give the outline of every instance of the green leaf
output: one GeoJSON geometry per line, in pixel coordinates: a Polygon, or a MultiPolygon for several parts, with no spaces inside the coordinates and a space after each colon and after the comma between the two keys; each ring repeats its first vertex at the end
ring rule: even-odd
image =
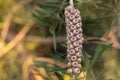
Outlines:
{"type": "Polygon", "coordinates": [[[41,18],[43,17],[39,17],[36,15],[34,13],[32,19],[35,21],[40,23],[44,25],[50,25],[52,23],[48,20],[50,19],[41,18]]]}
{"type": "Polygon", "coordinates": [[[56,37],[55,28],[52,28],[51,26],[50,31],[51,35],[52,33],[53,39],[53,43],[54,49],[56,52],[57,48],[56,37]]]}
{"type": "Polygon", "coordinates": [[[67,48],[67,45],[65,44],[61,44],[62,47],[67,48]]]}
{"type": "Polygon", "coordinates": [[[61,57],[64,55],[55,55],[53,56],[55,60],[63,61],[65,60],[61,57]]]}
{"type": "Polygon", "coordinates": [[[46,66],[47,62],[39,61],[34,61],[35,66],[39,67],[43,67],[46,66]]]}
{"type": "Polygon", "coordinates": [[[59,8],[61,4],[60,3],[52,4],[48,4],[50,3],[46,4],[39,3],[38,6],[38,7],[47,8],[59,8]]]}
{"type": "Polygon", "coordinates": [[[55,74],[59,80],[64,80],[61,74],[57,72],[55,72],[55,74]]]}
{"type": "Polygon", "coordinates": [[[92,60],[91,59],[91,63],[89,69],[93,67],[96,62],[102,54],[106,49],[111,48],[109,47],[113,44],[111,44],[106,46],[100,45],[98,46],[96,50],[95,54],[92,60]]]}
{"type": "Polygon", "coordinates": [[[62,68],[58,66],[54,66],[54,68],[50,69],[49,72],[60,72],[58,71],[62,72],[65,72],[66,68],[62,68]]]}
{"type": "Polygon", "coordinates": [[[84,64],[86,72],[88,70],[89,66],[89,56],[88,56],[86,51],[84,50],[83,49],[83,53],[86,53],[82,56],[82,60],[84,64]]]}

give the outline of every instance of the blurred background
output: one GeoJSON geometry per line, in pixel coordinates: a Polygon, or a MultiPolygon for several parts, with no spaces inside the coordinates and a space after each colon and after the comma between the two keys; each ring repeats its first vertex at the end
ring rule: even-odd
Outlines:
{"type": "MultiPolygon", "coordinates": [[[[70,80],[66,76],[66,44],[65,40],[66,36],[65,27],[64,12],[64,8],[69,4],[69,0],[0,0],[0,80],[70,80]]],[[[83,24],[84,36],[83,50],[82,67],[81,71],[87,75],[79,75],[79,77],[87,77],[87,80],[120,80],[120,0],[74,0],[75,7],[81,11],[81,15],[83,24]]],[[[79,78],[78,78],[78,80],[84,80],[79,78]]]]}

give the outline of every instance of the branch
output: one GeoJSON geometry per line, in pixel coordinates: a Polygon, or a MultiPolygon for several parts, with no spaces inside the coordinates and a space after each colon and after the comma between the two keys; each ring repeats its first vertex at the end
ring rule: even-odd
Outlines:
{"type": "Polygon", "coordinates": [[[117,35],[116,34],[118,30],[118,27],[114,26],[115,27],[112,27],[110,31],[106,32],[105,35],[104,35],[101,37],[87,37],[85,38],[85,42],[96,43],[101,43],[102,41],[102,43],[107,45],[112,43],[113,44],[112,47],[118,49],[120,49],[120,43],[118,41],[117,35]]]}
{"type": "MultiPolygon", "coordinates": [[[[65,68],[68,66],[66,64],[60,61],[58,61],[54,59],[50,58],[39,57],[31,56],[32,55],[28,56],[24,62],[22,69],[23,73],[22,76],[23,74],[23,80],[28,80],[28,76],[29,77],[35,78],[36,77],[35,74],[30,76],[29,75],[33,72],[34,74],[35,70],[33,69],[35,65],[34,66],[34,61],[41,61],[50,63],[60,66],[61,68],[65,68]]],[[[40,69],[39,67],[38,69],[40,69]]],[[[33,78],[32,80],[34,80],[33,78]]],[[[41,80],[40,78],[39,80],[41,80]]],[[[41,71],[40,70],[40,72],[41,72],[41,71]]],[[[45,75],[44,74],[44,76],[45,76],[45,75]]]]}
{"type": "Polygon", "coordinates": [[[11,50],[15,45],[16,47],[16,44],[20,42],[24,37],[33,25],[35,23],[33,21],[29,21],[23,28],[16,36],[12,41],[11,41],[4,47],[0,50],[0,57],[1,57],[11,50]]]}
{"type": "Polygon", "coordinates": [[[1,42],[3,42],[4,44],[5,39],[6,39],[9,28],[10,27],[13,16],[13,12],[11,11],[10,11],[7,16],[6,20],[5,20],[3,29],[1,33],[1,42]]]}
{"type": "MultiPolygon", "coordinates": [[[[115,45],[112,45],[113,48],[120,49],[120,48],[119,44],[120,45],[117,41],[111,40],[111,41],[107,39],[109,37],[103,37],[105,36],[101,37],[86,37],[84,40],[84,42],[95,43],[101,43],[102,41],[102,43],[107,45],[112,43],[115,45]]],[[[51,37],[43,38],[45,37],[33,36],[27,36],[23,39],[25,39],[25,41],[38,42],[39,43],[48,44],[53,43],[53,38],[51,37]]],[[[56,39],[56,40],[58,43],[61,42],[65,42],[66,41],[65,36],[58,36],[56,39]]],[[[12,40],[15,35],[9,34],[8,39],[8,41],[12,40]]]]}
{"type": "Polygon", "coordinates": [[[33,0],[23,0],[21,1],[14,6],[13,7],[9,12],[7,15],[6,19],[4,23],[4,26],[1,33],[1,41],[3,44],[7,36],[11,23],[13,16],[14,13],[18,11],[21,7],[22,6],[26,4],[27,4],[33,0]]]}

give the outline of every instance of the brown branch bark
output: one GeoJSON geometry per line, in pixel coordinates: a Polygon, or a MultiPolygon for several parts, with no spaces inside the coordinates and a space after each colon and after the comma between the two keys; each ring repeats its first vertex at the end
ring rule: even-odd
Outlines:
{"type": "MultiPolygon", "coordinates": [[[[106,39],[109,37],[88,37],[84,39],[84,42],[88,42],[89,41],[91,43],[98,43],[102,42],[102,43],[107,45],[112,43],[115,45],[112,45],[113,48],[120,49],[120,45],[119,47],[120,43],[119,45],[118,41],[114,40],[110,40],[106,39]]],[[[53,43],[53,38],[51,37],[43,38],[45,37],[33,36],[27,36],[23,39],[26,41],[29,41],[41,43],[46,44],[53,43]]],[[[56,38],[56,41],[59,42],[65,42],[66,41],[65,36],[60,36],[56,38]]],[[[9,34],[8,39],[8,41],[12,40],[15,35],[13,35],[9,34]]]]}

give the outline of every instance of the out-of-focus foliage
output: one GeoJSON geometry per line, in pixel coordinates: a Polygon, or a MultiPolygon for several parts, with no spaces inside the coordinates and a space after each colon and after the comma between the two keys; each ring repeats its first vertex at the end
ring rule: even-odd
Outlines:
{"type": "MultiPolygon", "coordinates": [[[[110,29],[115,26],[117,25],[117,21],[116,17],[118,16],[116,12],[115,11],[119,12],[119,0],[111,1],[106,0],[108,1],[100,0],[102,1],[94,0],[76,0],[75,3],[75,7],[79,9],[80,9],[82,18],[83,26],[85,41],[83,45],[84,45],[84,50],[82,51],[86,54],[85,56],[87,57],[83,57],[83,71],[87,71],[88,77],[87,79],[101,80],[106,79],[106,76],[104,76],[104,72],[103,73],[99,73],[95,74],[94,73],[92,70],[92,69],[99,59],[102,59],[104,62],[104,58],[101,57],[103,52],[107,50],[106,49],[110,48],[110,46],[108,47],[102,47],[106,45],[98,46],[99,45],[104,44],[104,40],[102,43],[101,40],[99,38],[106,34],[106,35],[109,34],[110,29]],[[90,36],[91,37],[93,37],[93,40],[87,41],[86,38],[90,36]],[[96,37],[100,37],[97,39],[96,38],[96,37]],[[95,40],[94,42],[94,38],[95,36],[95,40]],[[101,76],[102,78],[98,77],[101,76]],[[91,58],[88,57],[91,56],[91,58]],[[96,42],[97,41],[97,44],[96,42]],[[96,47],[98,48],[95,48],[96,47]]],[[[50,0],[51,1],[46,1],[38,3],[37,5],[39,5],[35,8],[35,12],[33,12],[33,20],[34,20],[43,24],[47,26],[50,30],[51,33],[51,27],[54,28],[53,31],[52,30],[53,37],[54,40],[54,35],[60,36],[59,35],[58,31],[62,32],[63,31],[65,26],[64,22],[62,22],[64,18],[64,7],[69,4],[68,3],[67,0],[60,1],[58,0],[54,1],[50,0]],[[55,24],[57,25],[52,25],[55,24]],[[55,29],[55,32],[53,32],[54,31],[55,29]],[[61,26],[62,24],[62,28],[61,26]]],[[[104,64],[102,64],[100,68],[102,69],[103,67],[103,72],[104,70],[104,64]]],[[[53,46],[54,44],[58,45],[55,40],[53,42],[53,46]]],[[[65,59],[64,55],[61,55],[61,58],[65,59]]],[[[57,52],[59,56],[59,51],[57,50],[57,52]]],[[[55,45],[54,48],[56,51],[56,47],[55,45]]],[[[99,69],[95,68],[96,71],[99,69]]],[[[57,48],[58,49],[59,49],[59,47],[57,48]]],[[[64,33],[65,31],[62,33],[64,33]]],[[[98,65],[100,65],[99,63],[98,65]]]]}
{"type": "Polygon", "coordinates": [[[9,0],[3,0],[5,1],[1,0],[0,1],[0,28],[2,28],[4,24],[3,22],[7,13],[10,9],[13,4],[14,6],[14,0],[13,1],[9,0]]]}
{"type": "MultiPolygon", "coordinates": [[[[69,3],[69,0],[0,0],[0,80],[65,80],[71,77],[66,73],[67,66],[66,65],[66,47],[65,38],[66,34],[65,30],[64,9],[69,3]]],[[[83,80],[79,78],[86,76],[87,80],[120,80],[120,69],[119,71],[120,64],[119,59],[120,61],[120,50],[119,52],[120,46],[119,42],[120,36],[120,0],[74,0],[75,7],[79,9],[81,13],[83,25],[82,27],[84,31],[83,55],[82,60],[82,66],[81,73],[78,77],[78,80],[83,80]]]]}
{"type": "Polygon", "coordinates": [[[25,53],[23,49],[24,49],[23,44],[24,43],[20,42],[15,46],[7,52],[7,55],[2,55],[2,51],[5,47],[6,48],[5,50],[10,48],[14,43],[11,44],[10,42],[12,41],[17,34],[21,29],[23,25],[24,25],[28,22],[30,18],[29,18],[31,13],[29,12],[31,12],[30,7],[30,5],[23,6],[23,3],[26,1],[12,0],[0,0],[0,34],[1,32],[0,37],[0,56],[1,54],[0,61],[0,80],[22,80],[22,70],[23,58],[24,60],[23,54],[25,53]],[[10,30],[8,31],[2,33],[6,33],[7,33],[7,37],[3,43],[2,38],[2,36],[1,38],[2,32],[4,28],[6,31],[5,26],[8,25],[10,24],[11,25],[6,27],[10,30]],[[9,46],[8,46],[9,42],[10,44],[9,46]],[[6,47],[7,45],[8,47],[6,47]]]}

